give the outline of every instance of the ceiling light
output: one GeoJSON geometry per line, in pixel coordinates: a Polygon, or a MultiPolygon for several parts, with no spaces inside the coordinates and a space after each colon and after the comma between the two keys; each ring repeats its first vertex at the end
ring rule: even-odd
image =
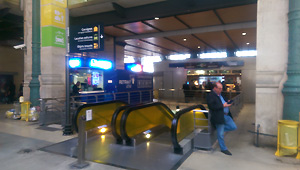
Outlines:
{"type": "Polygon", "coordinates": [[[158,20],[159,20],[159,17],[156,17],[153,19],[158,20]]]}
{"type": "Polygon", "coordinates": [[[251,43],[246,43],[248,45],[251,43]]]}
{"type": "Polygon", "coordinates": [[[200,46],[198,46],[198,49],[200,49],[200,46]]]}
{"type": "Polygon", "coordinates": [[[242,32],[242,34],[244,37],[247,33],[246,32],[242,32]]]}
{"type": "Polygon", "coordinates": [[[187,41],[186,37],[185,39],[184,37],[183,41],[187,41]]]}

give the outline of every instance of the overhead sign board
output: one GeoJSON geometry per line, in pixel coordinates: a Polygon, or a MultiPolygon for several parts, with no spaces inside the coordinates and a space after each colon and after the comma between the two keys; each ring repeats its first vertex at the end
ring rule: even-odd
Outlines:
{"type": "Polygon", "coordinates": [[[244,61],[220,61],[218,62],[195,62],[191,63],[187,62],[179,63],[171,63],[170,62],[169,67],[183,67],[187,69],[206,69],[215,68],[219,68],[223,66],[224,67],[237,67],[242,66],[244,65],[244,61]]]}
{"type": "Polygon", "coordinates": [[[69,38],[70,45],[70,53],[90,52],[96,51],[100,51],[104,50],[104,33],[103,25],[101,24],[88,24],[90,25],[70,26],[70,40],[69,38]]]}

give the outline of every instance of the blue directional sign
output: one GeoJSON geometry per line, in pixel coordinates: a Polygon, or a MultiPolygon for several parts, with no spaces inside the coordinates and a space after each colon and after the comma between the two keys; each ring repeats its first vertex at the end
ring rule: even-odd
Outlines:
{"type": "Polygon", "coordinates": [[[103,24],[87,24],[89,25],[70,26],[70,37],[69,35],[70,41],[69,39],[70,45],[70,53],[92,52],[97,51],[103,51],[104,49],[104,33],[103,24]]]}

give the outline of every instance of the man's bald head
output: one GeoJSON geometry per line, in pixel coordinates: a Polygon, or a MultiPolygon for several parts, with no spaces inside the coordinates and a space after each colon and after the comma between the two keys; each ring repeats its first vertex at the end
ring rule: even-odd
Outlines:
{"type": "Polygon", "coordinates": [[[217,82],[213,84],[213,91],[218,95],[220,95],[223,89],[223,87],[221,83],[217,82]]]}

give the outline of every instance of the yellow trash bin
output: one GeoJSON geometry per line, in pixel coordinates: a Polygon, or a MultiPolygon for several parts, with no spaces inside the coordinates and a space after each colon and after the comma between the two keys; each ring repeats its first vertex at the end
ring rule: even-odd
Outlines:
{"type": "Polygon", "coordinates": [[[21,120],[25,120],[28,121],[28,118],[30,106],[31,102],[22,102],[21,105],[21,120]]]}
{"type": "Polygon", "coordinates": [[[289,156],[296,155],[298,151],[298,132],[299,122],[291,120],[279,120],[278,123],[278,127],[277,146],[277,150],[275,154],[277,156],[289,156]]]}

